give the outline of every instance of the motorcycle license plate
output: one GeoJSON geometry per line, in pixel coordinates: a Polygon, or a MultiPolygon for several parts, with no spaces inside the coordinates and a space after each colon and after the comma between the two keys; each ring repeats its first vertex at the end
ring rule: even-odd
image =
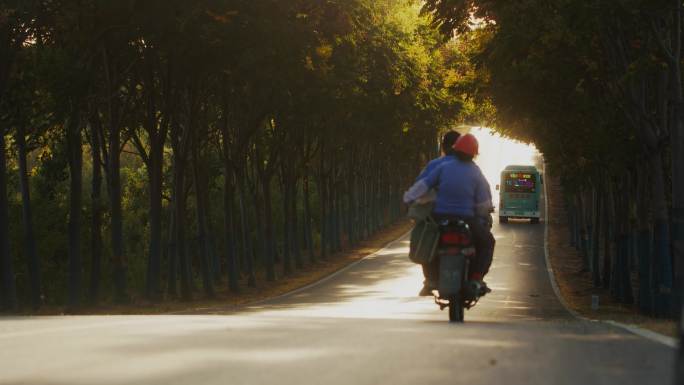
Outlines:
{"type": "Polygon", "coordinates": [[[440,270],[438,290],[441,298],[446,298],[458,295],[462,288],[463,277],[466,273],[466,257],[461,254],[456,255],[445,255],[440,257],[440,270]]]}

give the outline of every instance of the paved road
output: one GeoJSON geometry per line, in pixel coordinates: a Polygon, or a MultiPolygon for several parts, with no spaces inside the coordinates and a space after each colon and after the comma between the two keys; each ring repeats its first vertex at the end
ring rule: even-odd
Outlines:
{"type": "Polygon", "coordinates": [[[488,279],[495,292],[466,314],[466,324],[448,324],[446,311],[440,312],[430,299],[416,297],[421,281],[420,269],[406,260],[407,240],[401,240],[322,284],[296,294],[233,313],[215,315],[183,316],[0,318],[0,385],[13,384],[69,385],[86,384],[220,384],[224,385],[255,384],[347,384],[470,384],[621,384],[669,384],[674,353],[672,349],[603,324],[578,321],[566,313],[554,295],[545,270],[543,251],[543,226],[520,222],[497,227],[495,232],[498,242],[493,269],[488,279]]]}

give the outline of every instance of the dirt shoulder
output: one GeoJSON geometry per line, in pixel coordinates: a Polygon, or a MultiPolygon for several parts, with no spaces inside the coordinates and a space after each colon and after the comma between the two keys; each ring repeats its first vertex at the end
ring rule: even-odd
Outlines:
{"type": "Polygon", "coordinates": [[[582,260],[576,249],[570,245],[570,234],[566,219],[567,217],[562,197],[562,189],[557,179],[547,174],[546,178],[549,210],[548,237],[549,260],[562,296],[568,306],[581,315],[591,319],[610,320],[633,325],[665,335],[673,337],[677,335],[676,323],[670,320],[656,319],[640,314],[635,305],[624,305],[613,300],[608,289],[596,288],[593,285],[590,272],[582,270],[582,260]],[[593,294],[599,296],[599,310],[591,310],[591,299],[593,294]]]}
{"type": "MultiPolygon", "coordinates": [[[[201,292],[197,291],[192,302],[169,299],[159,303],[152,303],[141,298],[133,298],[130,304],[122,305],[105,304],[95,307],[85,307],[76,312],[69,312],[69,314],[92,315],[138,315],[184,313],[198,314],[211,313],[215,310],[235,307],[276,297],[316,282],[357,261],[377,251],[398,238],[410,230],[413,225],[407,220],[402,220],[378,232],[366,241],[360,243],[357,247],[334,254],[323,260],[318,260],[314,263],[306,263],[305,267],[287,276],[282,276],[283,266],[278,266],[279,279],[274,282],[267,282],[264,276],[257,275],[257,288],[248,288],[244,279],[240,284],[241,291],[237,294],[229,292],[225,280],[215,286],[216,296],[212,299],[203,298],[201,292]]],[[[25,315],[63,315],[67,311],[61,307],[45,307],[36,312],[19,313],[25,315]]]]}

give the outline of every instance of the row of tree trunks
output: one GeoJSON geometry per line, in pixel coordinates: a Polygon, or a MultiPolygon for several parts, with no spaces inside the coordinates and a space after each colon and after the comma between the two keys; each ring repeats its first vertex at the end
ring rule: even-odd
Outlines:
{"type": "Polygon", "coordinates": [[[638,307],[643,313],[664,317],[673,316],[672,308],[666,305],[670,302],[668,286],[672,284],[671,259],[662,259],[663,250],[659,250],[663,243],[662,222],[654,219],[654,208],[658,204],[653,199],[652,179],[657,176],[643,172],[653,167],[646,163],[640,167],[617,176],[601,178],[588,190],[571,193],[569,223],[571,227],[571,242],[583,256],[583,261],[589,268],[594,286],[609,289],[615,299],[626,304],[630,304],[637,300],[638,307]],[[638,274],[638,293],[632,289],[632,271],[638,274]],[[592,235],[583,239],[588,233],[592,235]]]}
{"type": "MultiPolygon", "coordinates": [[[[317,254],[313,241],[314,230],[309,169],[302,160],[289,159],[280,163],[283,223],[282,241],[283,273],[287,275],[303,267],[302,250],[307,250],[311,263],[367,237],[394,217],[394,208],[387,200],[398,196],[378,165],[380,161],[369,157],[373,166],[360,172],[353,169],[353,163],[338,163],[336,157],[321,158],[317,193],[321,210],[319,224],[321,243],[317,254]],[[297,206],[300,199],[304,207],[297,206]]],[[[163,122],[170,127],[173,179],[170,202],[169,233],[167,248],[168,282],[167,292],[171,296],[178,296],[176,279],[180,278],[180,297],[189,301],[192,297],[193,286],[192,263],[187,251],[187,205],[190,189],[194,187],[198,224],[199,259],[206,297],[213,297],[213,283],[220,274],[220,266],[212,256],[209,192],[206,155],[193,141],[207,141],[206,135],[197,130],[197,102],[187,93],[190,112],[187,125],[171,119],[163,122]],[[192,183],[188,181],[186,162],[192,165],[192,183]]],[[[101,115],[97,111],[89,116],[88,133],[93,166],[91,193],[91,266],[88,298],[91,303],[98,302],[101,270],[103,208],[101,188],[104,168],[109,195],[116,301],[126,301],[126,267],[122,231],[120,156],[122,145],[121,115],[122,106],[113,98],[108,100],[106,113],[101,115]],[[101,117],[106,117],[107,126],[102,125],[101,117]]],[[[230,291],[239,291],[240,265],[245,268],[249,286],[255,286],[253,236],[245,192],[249,171],[235,174],[235,164],[226,156],[224,167],[224,203],[225,259],[230,291]],[[243,264],[238,264],[237,245],[241,245],[243,264]],[[240,223],[234,221],[234,212],[239,212],[240,223]],[[238,240],[234,235],[240,233],[242,237],[238,240]]],[[[147,266],[146,295],[153,301],[161,299],[163,164],[164,142],[159,135],[165,135],[160,126],[146,127],[149,149],[142,154],[147,167],[150,192],[150,246],[147,266]]],[[[82,119],[75,117],[68,124],[69,169],[72,194],[69,219],[70,235],[70,262],[69,301],[71,308],[80,306],[82,281],[80,246],[82,195],[82,119]]],[[[262,156],[258,151],[253,154],[255,161],[242,163],[253,165],[254,209],[257,232],[264,235],[263,249],[258,255],[266,268],[268,280],[275,280],[276,235],[273,228],[272,165],[259,161],[262,156]]],[[[24,133],[18,140],[25,228],[25,234],[31,238],[31,211],[26,165],[26,146],[24,133]]],[[[31,276],[40,277],[37,257],[27,259],[36,263],[28,269],[31,276]]],[[[40,303],[40,281],[33,292],[36,303],[40,303]]],[[[9,281],[4,275],[10,269],[3,265],[3,289],[9,281]]],[[[9,290],[3,290],[3,301],[7,303],[9,290]]],[[[225,153],[231,152],[226,141],[225,153]]]]}
{"type": "MultiPolygon", "coordinates": [[[[334,158],[321,163],[323,168],[317,193],[321,210],[319,225],[321,241],[319,252],[314,251],[311,193],[312,186],[306,166],[300,166],[303,174],[296,174],[297,167],[281,166],[283,228],[282,237],[283,273],[287,275],[303,267],[302,250],[308,250],[310,263],[367,237],[386,223],[394,210],[387,200],[398,195],[381,170],[376,166],[358,173],[350,164],[337,164],[334,158]]],[[[180,275],[180,298],[191,300],[193,279],[190,257],[187,253],[187,203],[190,190],[194,186],[198,224],[199,259],[206,296],[213,296],[213,282],[220,267],[212,260],[211,226],[209,221],[207,164],[205,155],[191,141],[190,132],[197,131],[175,121],[171,125],[171,138],[173,182],[171,191],[167,258],[168,270],[168,295],[177,296],[176,282],[180,275]],[[185,165],[190,157],[193,182],[189,183],[185,165]]],[[[120,162],[121,130],[116,130],[120,106],[112,102],[105,116],[109,124],[105,130],[97,113],[90,115],[88,133],[93,166],[91,193],[91,261],[89,301],[95,304],[99,297],[101,267],[103,210],[101,189],[104,165],[112,215],[112,246],[120,236],[115,228],[122,225],[122,217],[117,220],[116,207],[121,207],[121,178],[116,171],[120,162]]],[[[255,285],[253,239],[244,187],[249,178],[234,175],[235,165],[227,161],[224,170],[225,259],[228,275],[229,289],[239,291],[239,270],[237,246],[241,245],[243,263],[250,287],[255,285]],[[240,224],[234,221],[234,212],[239,212],[240,224]],[[241,233],[241,240],[233,236],[241,233]],[[238,208],[234,207],[236,195],[238,208]]],[[[151,140],[146,164],[150,189],[150,232],[159,234],[151,235],[147,275],[147,294],[152,301],[161,299],[162,225],[163,147],[159,141],[151,140]]],[[[70,209],[70,267],[70,306],[79,307],[81,298],[80,224],[82,169],[81,119],[74,118],[68,136],[70,179],[73,194],[70,209]]],[[[268,271],[269,265],[275,267],[275,234],[272,227],[274,216],[270,189],[273,173],[258,162],[248,162],[254,166],[253,179],[257,199],[254,203],[257,227],[263,226],[266,241],[259,255],[268,271]]],[[[118,272],[115,282],[115,299],[126,301],[125,261],[115,256],[124,254],[122,241],[114,252],[113,265],[118,272]]],[[[25,217],[30,219],[30,202],[27,179],[23,185],[25,217]]],[[[26,175],[26,144],[19,140],[21,172],[26,175]]],[[[277,277],[274,269],[269,280],[277,277]]],[[[207,140],[200,137],[193,140],[207,140]]]]}

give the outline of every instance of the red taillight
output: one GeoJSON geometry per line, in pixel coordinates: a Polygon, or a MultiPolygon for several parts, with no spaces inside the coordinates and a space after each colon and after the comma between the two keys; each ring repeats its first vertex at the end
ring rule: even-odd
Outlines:
{"type": "Polygon", "coordinates": [[[452,232],[442,233],[440,240],[442,244],[449,245],[467,245],[470,241],[469,237],[465,234],[452,232]]]}

